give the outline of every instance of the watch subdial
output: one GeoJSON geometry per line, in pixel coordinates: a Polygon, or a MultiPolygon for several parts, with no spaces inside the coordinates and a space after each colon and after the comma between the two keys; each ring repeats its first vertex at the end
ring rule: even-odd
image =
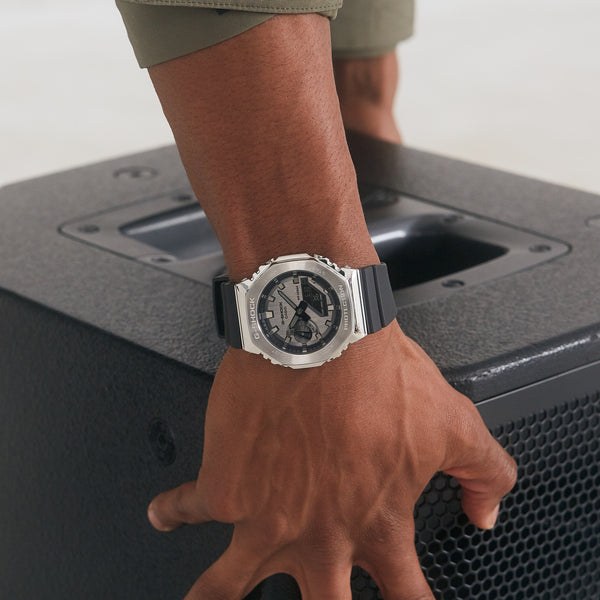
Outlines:
{"type": "Polygon", "coordinates": [[[301,344],[305,344],[309,342],[313,336],[313,332],[308,324],[304,321],[299,320],[295,325],[293,331],[293,335],[295,340],[301,344]]]}

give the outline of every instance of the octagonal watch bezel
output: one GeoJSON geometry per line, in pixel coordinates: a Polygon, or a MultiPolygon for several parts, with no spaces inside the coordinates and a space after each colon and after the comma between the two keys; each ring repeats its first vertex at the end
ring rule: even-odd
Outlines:
{"type": "Polygon", "coordinates": [[[302,368],[318,366],[339,356],[350,343],[365,336],[357,327],[353,289],[353,285],[359,285],[355,270],[346,268],[343,275],[323,260],[306,254],[280,257],[271,261],[259,269],[252,277],[236,285],[236,295],[243,348],[248,351],[261,354],[275,364],[296,368],[302,368]],[[260,327],[257,310],[259,299],[263,291],[273,279],[294,271],[309,271],[321,277],[334,288],[339,298],[342,312],[339,330],[330,342],[320,350],[307,354],[297,354],[287,353],[273,345],[267,338],[260,327]]]}

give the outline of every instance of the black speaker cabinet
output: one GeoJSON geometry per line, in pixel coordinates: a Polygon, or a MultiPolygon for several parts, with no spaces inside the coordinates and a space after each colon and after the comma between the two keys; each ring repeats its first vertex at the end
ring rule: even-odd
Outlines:
{"type": "MultiPolygon", "coordinates": [[[[167,147],[5,187],[0,194],[0,599],[170,600],[180,598],[227,546],[232,528],[216,523],[160,534],[146,520],[146,505],[155,494],[195,477],[201,461],[204,412],[213,375],[225,348],[214,332],[209,281],[223,266],[219,246],[187,181],[174,147],[167,147]]],[[[460,491],[453,479],[438,474],[429,484],[415,508],[417,549],[426,576],[438,600],[599,599],[600,587],[600,197],[353,135],[349,137],[369,228],[381,257],[389,263],[403,329],[426,349],[450,383],[474,401],[492,432],[519,464],[519,482],[502,506],[497,526],[489,532],[476,529],[460,510],[460,491]]],[[[299,599],[294,581],[282,574],[266,581],[250,595],[255,600],[299,599]]],[[[354,600],[381,598],[368,574],[356,569],[352,577],[354,600]]]]}

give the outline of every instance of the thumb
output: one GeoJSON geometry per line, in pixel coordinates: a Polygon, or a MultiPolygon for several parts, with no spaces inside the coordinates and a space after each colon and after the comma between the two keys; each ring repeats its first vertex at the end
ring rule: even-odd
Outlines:
{"type": "Polygon", "coordinates": [[[207,510],[203,491],[197,481],[190,481],[171,490],[159,494],[150,504],[148,508],[148,517],[153,527],[161,531],[170,531],[184,524],[196,524],[212,520],[207,510]]]}
{"type": "Polygon", "coordinates": [[[465,513],[474,524],[483,529],[492,529],[497,519],[501,499],[514,487],[517,477],[517,465],[510,455],[501,447],[488,430],[476,409],[471,413],[471,421],[458,429],[463,433],[453,440],[447,463],[443,466],[442,470],[457,479],[462,489],[462,506],[465,513]]]}

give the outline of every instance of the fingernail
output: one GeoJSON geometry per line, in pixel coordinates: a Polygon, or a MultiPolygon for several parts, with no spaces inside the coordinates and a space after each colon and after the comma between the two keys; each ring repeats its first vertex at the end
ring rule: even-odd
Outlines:
{"type": "Polygon", "coordinates": [[[160,521],[156,513],[156,512],[152,502],[148,507],[147,514],[148,518],[150,522],[154,528],[160,531],[169,531],[170,529],[165,527],[160,521]]]}
{"type": "Polygon", "coordinates": [[[492,529],[495,525],[498,517],[500,506],[499,504],[492,512],[487,520],[486,527],[484,528],[488,529],[492,529]]]}
{"type": "Polygon", "coordinates": [[[149,520],[153,526],[157,521],[157,519],[154,507],[152,503],[148,506],[147,513],[147,515],[149,520]]]}

